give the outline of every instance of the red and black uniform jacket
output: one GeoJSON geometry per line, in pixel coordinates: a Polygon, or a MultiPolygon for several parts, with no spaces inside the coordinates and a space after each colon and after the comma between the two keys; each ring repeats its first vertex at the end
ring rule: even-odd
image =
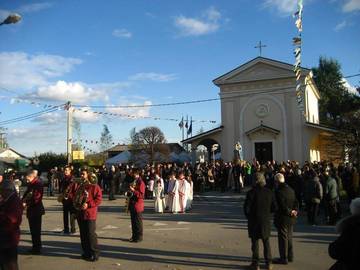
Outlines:
{"type": "Polygon", "coordinates": [[[8,198],[8,199],[0,204],[0,250],[3,249],[14,248],[18,246],[20,237],[20,225],[22,221],[22,217],[23,209],[22,204],[20,199],[15,192],[8,198]]]}
{"type": "MultiPolygon", "coordinates": [[[[101,189],[99,185],[87,183],[83,185],[85,185],[85,189],[87,192],[87,198],[86,202],[88,206],[89,207],[85,210],[80,210],[78,213],[78,217],[83,220],[96,220],[97,216],[98,206],[101,204],[102,200],[102,193],[101,189]]],[[[78,189],[81,185],[73,181],[69,197],[69,198],[72,202],[75,199],[76,193],[78,189]]]]}
{"type": "Polygon", "coordinates": [[[22,199],[23,203],[26,203],[27,211],[27,217],[29,218],[33,216],[41,215],[45,215],[45,210],[42,202],[43,194],[43,185],[40,180],[37,177],[35,180],[28,184],[27,190],[25,192],[22,199]],[[27,199],[29,193],[31,193],[32,192],[31,198],[27,199]]]}
{"type": "Polygon", "coordinates": [[[134,207],[136,212],[139,213],[143,212],[144,210],[144,199],[145,189],[145,185],[142,179],[139,177],[136,182],[136,184],[133,197],[130,200],[130,205],[131,207],[131,203],[134,207]]]}
{"type": "Polygon", "coordinates": [[[70,189],[69,194],[67,199],[64,198],[62,202],[65,205],[72,205],[72,201],[69,197],[72,187],[70,187],[74,182],[74,177],[71,175],[68,176],[64,175],[63,176],[60,184],[59,191],[61,193],[65,193],[68,188],[70,189]]]}

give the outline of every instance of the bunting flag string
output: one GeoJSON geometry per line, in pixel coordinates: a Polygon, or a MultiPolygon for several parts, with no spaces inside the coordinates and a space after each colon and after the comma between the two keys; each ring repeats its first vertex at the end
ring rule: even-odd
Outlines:
{"type": "Polygon", "coordinates": [[[298,35],[297,36],[293,38],[293,44],[295,47],[294,52],[295,60],[294,67],[294,71],[296,79],[296,97],[298,106],[302,114],[305,115],[303,97],[303,89],[301,86],[301,77],[302,73],[301,66],[301,61],[302,39],[302,35],[303,27],[302,23],[303,13],[303,0],[297,0],[297,11],[295,12],[293,17],[296,18],[295,25],[298,31],[298,35]]]}
{"type": "MultiPolygon", "coordinates": [[[[92,111],[87,108],[78,109],[73,107],[72,108],[73,112],[77,111],[83,113],[91,113],[97,115],[111,116],[132,119],[149,119],[156,120],[169,121],[180,122],[181,120],[182,119],[170,118],[166,118],[150,116],[134,115],[127,114],[121,113],[104,112],[100,111],[92,111]]],[[[218,121],[212,120],[192,120],[192,122],[206,123],[210,123],[214,124],[218,121]]],[[[187,120],[183,120],[183,124],[185,121],[185,126],[187,122],[190,122],[187,120]]]]}

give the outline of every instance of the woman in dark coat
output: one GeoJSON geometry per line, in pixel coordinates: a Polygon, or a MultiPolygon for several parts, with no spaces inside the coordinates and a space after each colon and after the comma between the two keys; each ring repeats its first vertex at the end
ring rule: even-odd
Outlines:
{"type": "Polygon", "coordinates": [[[360,269],[360,204],[360,198],[355,198],[357,199],[353,199],[350,205],[350,210],[352,215],[340,220],[336,227],[337,231],[340,235],[335,241],[330,244],[328,249],[330,257],[338,261],[329,269],[332,270],[345,270],[360,269]]]}

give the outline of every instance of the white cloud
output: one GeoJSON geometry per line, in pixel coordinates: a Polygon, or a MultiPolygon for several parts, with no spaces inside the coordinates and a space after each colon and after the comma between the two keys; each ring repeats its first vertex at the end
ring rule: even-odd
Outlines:
{"type": "Polygon", "coordinates": [[[343,12],[347,12],[360,11],[360,0],[347,0],[345,4],[343,6],[343,12]]]}
{"type": "Polygon", "coordinates": [[[87,107],[84,107],[79,110],[80,109],[76,109],[73,113],[73,117],[77,120],[82,123],[89,122],[95,122],[99,120],[100,118],[100,116],[99,115],[94,113],[94,112],[91,108],[87,107]]]}
{"type": "Polygon", "coordinates": [[[180,31],[180,35],[185,36],[199,36],[209,34],[217,31],[220,27],[220,20],[222,16],[220,12],[214,7],[211,7],[204,11],[201,18],[196,18],[186,17],[182,15],[175,17],[174,24],[180,31]]]}
{"type": "Polygon", "coordinates": [[[98,90],[87,86],[87,85],[80,82],[73,82],[57,81],[56,83],[51,85],[39,87],[37,91],[31,94],[31,98],[37,98],[54,101],[64,101],[62,102],[70,101],[74,103],[83,104],[94,101],[102,100],[103,101],[107,101],[108,97],[104,91],[98,90]]]}
{"type": "Polygon", "coordinates": [[[42,54],[32,55],[22,52],[2,52],[0,55],[0,86],[11,89],[18,89],[27,90],[48,84],[49,78],[59,77],[71,71],[75,65],[81,64],[83,60],[76,58],[68,58],[57,55],[42,54]]]}
{"type": "Polygon", "coordinates": [[[164,74],[152,72],[147,72],[149,73],[138,73],[133,75],[129,77],[129,80],[136,81],[146,81],[165,82],[172,81],[176,79],[177,78],[176,74],[164,74]]]}
{"type": "Polygon", "coordinates": [[[297,5],[297,1],[293,0],[265,0],[263,4],[264,7],[267,8],[274,8],[282,15],[290,15],[296,11],[297,5]]]}
{"type": "Polygon", "coordinates": [[[342,80],[343,84],[348,91],[349,93],[358,95],[359,94],[356,88],[357,87],[352,86],[344,77],[342,80]]]}
{"type": "MultiPolygon", "coordinates": [[[[119,108],[113,107],[115,108],[107,108],[107,112],[112,113],[120,114],[124,115],[125,120],[126,119],[130,119],[132,118],[127,118],[126,115],[129,115],[140,118],[142,117],[146,117],[150,116],[150,107],[145,107],[125,108],[119,108]]],[[[151,101],[147,100],[142,103],[130,102],[127,100],[122,100],[122,101],[119,105],[129,105],[133,106],[138,105],[151,105],[152,103],[151,101]]]]}
{"type": "Polygon", "coordinates": [[[17,11],[18,12],[22,14],[26,13],[30,13],[40,11],[49,8],[53,6],[53,3],[46,2],[43,2],[39,3],[35,3],[23,5],[18,8],[17,11]]]}
{"type": "Polygon", "coordinates": [[[52,125],[61,123],[65,123],[66,118],[64,116],[64,112],[50,112],[52,113],[43,114],[38,117],[35,118],[31,121],[35,122],[48,126],[48,125],[52,125]]]}
{"type": "Polygon", "coordinates": [[[115,29],[114,31],[113,29],[112,35],[119,38],[132,38],[132,33],[126,29],[115,29]]]}
{"type": "Polygon", "coordinates": [[[334,27],[334,31],[338,32],[347,26],[347,21],[345,20],[339,23],[334,27]]]}

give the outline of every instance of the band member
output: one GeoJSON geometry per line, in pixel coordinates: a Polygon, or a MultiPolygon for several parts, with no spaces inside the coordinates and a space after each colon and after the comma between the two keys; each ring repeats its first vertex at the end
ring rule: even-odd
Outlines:
{"type": "Polygon", "coordinates": [[[17,195],[15,188],[12,182],[4,179],[0,185],[0,244],[0,269],[9,270],[17,270],[18,268],[17,258],[18,254],[17,248],[19,243],[20,235],[20,226],[22,219],[22,215],[23,209],[22,204],[20,199],[17,195]]]}
{"type": "Polygon", "coordinates": [[[73,201],[74,208],[77,209],[80,232],[81,244],[83,252],[82,257],[85,260],[94,262],[98,260],[99,256],[99,251],[97,239],[96,228],[96,222],[98,206],[101,204],[102,198],[102,193],[101,189],[97,184],[93,184],[90,182],[91,174],[87,168],[81,168],[81,178],[82,182],[80,185],[76,184],[72,185],[77,188],[70,192],[70,196],[73,201]]]}
{"type": "Polygon", "coordinates": [[[64,228],[63,233],[68,234],[70,233],[69,228],[69,215],[70,217],[70,222],[71,232],[72,234],[76,232],[75,223],[75,217],[76,219],[75,211],[72,200],[69,196],[70,191],[71,189],[71,185],[73,185],[74,179],[71,168],[70,166],[66,166],[64,169],[64,173],[59,186],[59,191],[61,194],[59,197],[60,202],[62,202],[63,206],[63,220],[64,228]]]}
{"type": "Polygon", "coordinates": [[[43,186],[40,180],[37,175],[39,173],[35,170],[32,170],[27,173],[26,178],[28,185],[27,189],[24,194],[22,199],[23,205],[26,209],[26,215],[28,219],[32,240],[32,248],[29,253],[36,254],[40,254],[42,246],[41,239],[41,234],[42,216],[46,213],[42,202],[43,192],[43,186]]]}
{"type": "Polygon", "coordinates": [[[143,181],[140,176],[140,171],[134,168],[133,173],[134,181],[136,182],[136,186],[129,186],[130,190],[134,195],[130,198],[129,207],[131,217],[132,237],[128,240],[131,242],[139,242],[143,240],[143,229],[142,214],[141,214],[144,210],[144,205],[145,185],[143,181]]]}

